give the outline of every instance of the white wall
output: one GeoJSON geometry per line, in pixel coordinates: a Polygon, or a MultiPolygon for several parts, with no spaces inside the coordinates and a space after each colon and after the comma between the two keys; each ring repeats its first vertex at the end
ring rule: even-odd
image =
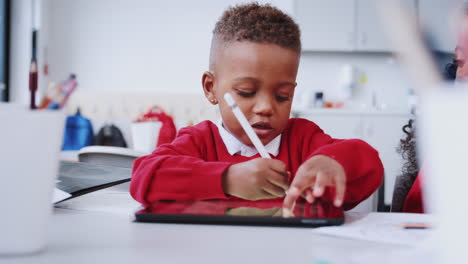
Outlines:
{"type": "MultiPolygon", "coordinates": [[[[211,32],[215,23],[225,9],[230,5],[245,1],[234,0],[166,1],[144,0],[42,0],[43,13],[41,27],[39,54],[39,63],[42,71],[46,49],[49,66],[49,77],[42,75],[40,79],[41,90],[45,89],[48,81],[62,81],[72,72],[78,75],[79,89],[90,91],[98,90],[117,91],[127,90],[136,91],[172,91],[176,92],[193,91],[201,91],[201,75],[208,67],[208,60],[211,32]]],[[[383,102],[391,107],[403,107],[407,104],[401,98],[407,94],[407,86],[391,56],[383,54],[349,53],[305,53],[302,57],[298,79],[298,95],[307,90],[321,90],[326,92],[335,86],[338,72],[343,64],[351,64],[367,74],[369,81],[364,89],[376,89],[383,102]]],[[[13,82],[12,97],[22,101],[27,96],[27,79],[30,51],[30,34],[24,34],[28,23],[23,14],[21,25],[13,28],[12,33],[16,32],[18,45],[12,46],[29,53],[14,53],[18,65],[12,65],[13,82]]],[[[293,0],[265,1],[259,2],[269,2],[291,15],[293,8],[293,0]]],[[[14,0],[13,5],[16,14],[29,12],[27,6],[28,0],[14,0]]]]}
{"type": "MultiPolygon", "coordinates": [[[[212,28],[226,7],[240,1],[229,0],[217,1],[208,0],[194,1],[165,1],[143,0],[134,1],[128,0],[83,0],[73,1],[51,0],[50,8],[50,38],[49,43],[50,57],[50,75],[53,80],[63,79],[71,72],[77,73],[81,89],[92,90],[146,90],[181,91],[197,89],[201,90],[201,74],[208,69],[208,59],[212,28]]],[[[292,11],[291,1],[276,1],[284,7],[292,11]]]]}

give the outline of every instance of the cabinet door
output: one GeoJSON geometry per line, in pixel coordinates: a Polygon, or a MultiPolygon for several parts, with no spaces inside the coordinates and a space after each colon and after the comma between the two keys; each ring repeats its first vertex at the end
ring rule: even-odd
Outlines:
{"type": "Polygon", "coordinates": [[[358,138],[362,139],[364,135],[364,132],[362,128],[362,122],[359,114],[324,114],[319,113],[315,114],[309,114],[300,117],[310,120],[315,123],[327,134],[328,134],[334,138],[345,139],[354,138],[358,138]]]}
{"type": "MultiPolygon", "coordinates": [[[[378,5],[378,1],[372,0],[356,0],[356,49],[362,51],[386,52],[390,52],[392,49],[391,43],[388,39],[386,31],[379,15],[378,5]]],[[[411,8],[413,12],[416,10],[416,0],[405,0],[406,7],[411,8]]]]}
{"type": "Polygon", "coordinates": [[[301,27],[303,51],[349,51],[354,49],[355,39],[355,24],[354,20],[355,14],[355,0],[329,0],[325,1],[321,0],[295,0],[294,5],[294,14],[296,21],[301,27]]]}
{"type": "Polygon", "coordinates": [[[430,34],[431,38],[433,41],[434,49],[440,51],[454,53],[456,42],[456,34],[453,33],[457,30],[451,27],[453,23],[451,21],[454,17],[455,8],[460,7],[464,0],[419,0],[419,11],[421,23],[430,34]]]}
{"type": "Polygon", "coordinates": [[[393,195],[393,191],[396,177],[401,174],[403,162],[400,154],[398,154],[396,150],[400,143],[400,139],[404,139],[405,135],[402,131],[402,127],[408,122],[410,115],[407,116],[403,115],[383,115],[375,116],[370,115],[363,117],[363,129],[367,143],[377,149],[384,166],[385,172],[385,205],[391,205],[393,195]]]}

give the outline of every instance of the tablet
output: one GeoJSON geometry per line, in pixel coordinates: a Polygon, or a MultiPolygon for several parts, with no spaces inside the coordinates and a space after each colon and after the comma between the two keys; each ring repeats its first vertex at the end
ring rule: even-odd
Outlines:
{"type": "Polygon", "coordinates": [[[323,226],[340,225],[344,223],[344,218],[343,209],[334,207],[332,203],[319,200],[311,204],[304,201],[298,201],[293,212],[293,216],[287,217],[283,216],[282,206],[282,202],[277,200],[245,201],[213,200],[207,201],[161,201],[154,203],[151,207],[135,212],[136,222],[177,223],[206,224],[237,225],[280,226],[316,227],[323,226]]]}

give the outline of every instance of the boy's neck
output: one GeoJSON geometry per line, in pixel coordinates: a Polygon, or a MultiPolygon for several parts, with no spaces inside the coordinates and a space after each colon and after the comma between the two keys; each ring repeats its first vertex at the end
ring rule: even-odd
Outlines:
{"type": "MultiPolygon", "coordinates": [[[[227,149],[230,155],[241,154],[239,155],[250,157],[255,155],[259,152],[254,148],[256,147],[250,146],[245,144],[232,134],[224,125],[222,120],[219,120],[216,124],[218,128],[221,138],[227,149]]],[[[265,147],[270,155],[277,156],[279,152],[282,134],[280,134],[274,139],[267,143],[265,147]]]]}

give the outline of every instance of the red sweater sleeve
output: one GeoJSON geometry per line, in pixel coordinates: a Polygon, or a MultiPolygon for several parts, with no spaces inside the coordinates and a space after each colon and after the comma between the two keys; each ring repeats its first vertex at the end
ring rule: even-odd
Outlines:
{"type": "MultiPolygon", "coordinates": [[[[316,155],[325,155],[335,160],[343,166],[346,176],[346,192],[343,207],[347,210],[351,209],[370,196],[373,192],[377,190],[382,183],[384,170],[377,151],[364,141],[357,139],[333,139],[322,131],[319,127],[312,123],[315,132],[309,137],[309,141],[306,145],[308,148],[306,159],[316,155]]],[[[335,193],[333,188],[328,188],[324,196],[324,200],[333,201],[335,193]]]]}
{"type": "Polygon", "coordinates": [[[192,130],[186,128],[181,130],[176,139],[170,144],[164,144],[159,147],[151,154],[137,159],[133,165],[132,177],[130,191],[133,198],[146,206],[158,200],[191,200],[214,199],[220,199],[227,198],[222,188],[222,173],[232,164],[228,162],[204,161],[202,150],[207,146],[201,146],[202,142],[194,135],[192,130]]]}
{"type": "Polygon", "coordinates": [[[422,190],[421,186],[422,174],[422,169],[418,174],[404,202],[402,212],[413,213],[424,213],[422,190]]]}

